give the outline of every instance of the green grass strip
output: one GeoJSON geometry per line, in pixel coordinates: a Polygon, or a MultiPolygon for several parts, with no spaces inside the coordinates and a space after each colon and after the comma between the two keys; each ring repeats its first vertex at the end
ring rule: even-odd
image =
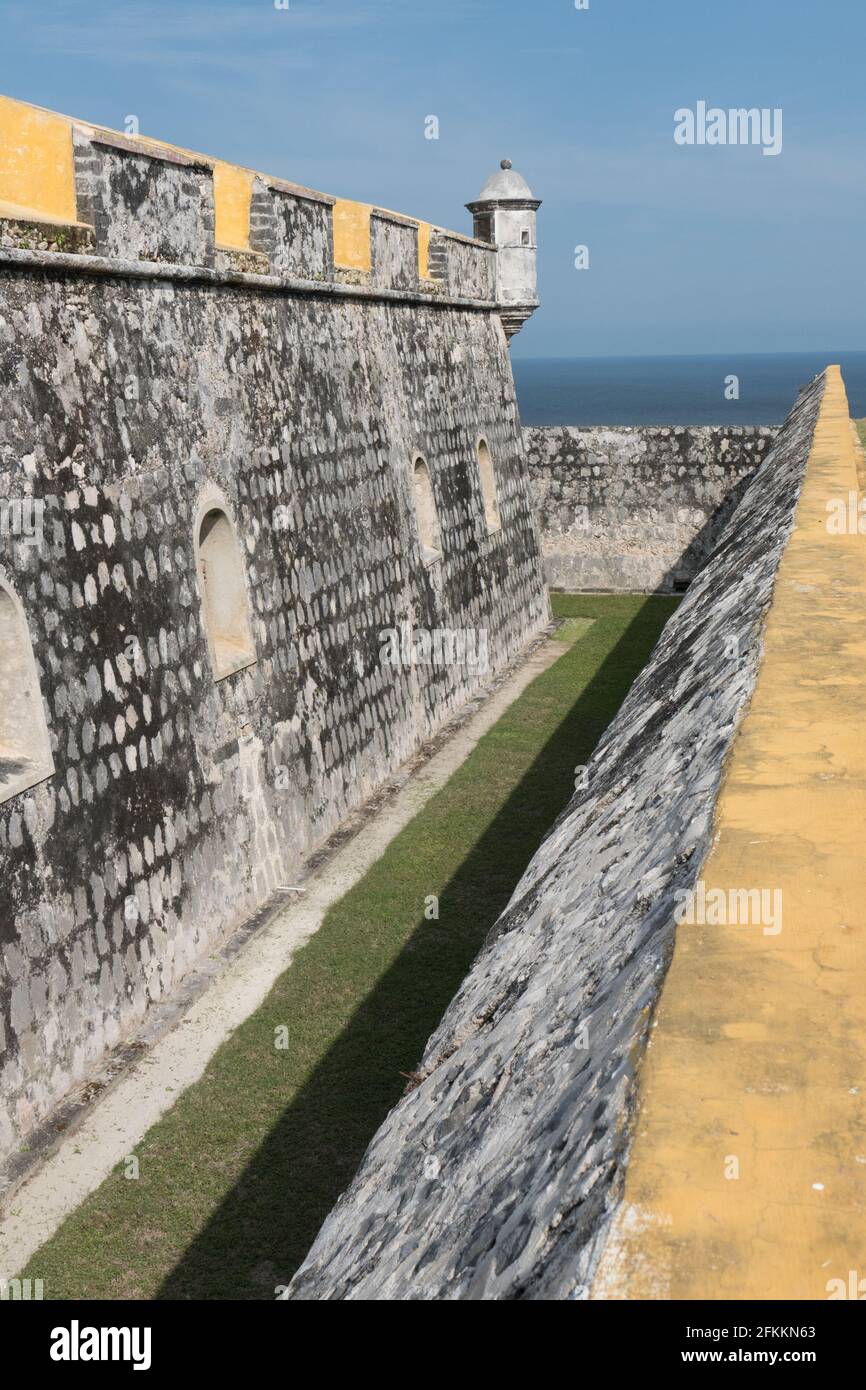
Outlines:
{"type": "Polygon", "coordinates": [[[144,1137],[137,1149],[140,1176],[129,1180],[121,1166],[77,1209],[31,1261],[25,1275],[43,1279],[46,1298],[272,1299],[303,1258],[329,1209],[352,1177],[373,1134],[401,1094],[429,1037],[544,835],[572,795],[575,767],[585,763],[651,651],[677,600],[660,597],[553,595],[555,613],[569,621],[563,655],[533,682],[479,743],[466,762],[396,838],[366,876],[330,910],[321,928],[274,986],[266,1002],[217,1050],[204,1075],[144,1137]],[[439,920],[425,919],[425,899],[439,897],[439,920]],[[275,1029],[288,1028],[288,1049],[275,1048],[275,1029]]]}

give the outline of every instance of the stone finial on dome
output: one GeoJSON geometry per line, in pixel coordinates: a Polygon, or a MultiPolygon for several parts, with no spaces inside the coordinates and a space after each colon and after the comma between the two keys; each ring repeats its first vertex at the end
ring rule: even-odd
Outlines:
{"type": "Polygon", "coordinates": [[[530,187],[522,176],[515,170],[510,159],[503,159],[500,163],[500,168],[487,179],[478,200],[480,202],[511,200],[531,200],[533,196],[530,187]]]}

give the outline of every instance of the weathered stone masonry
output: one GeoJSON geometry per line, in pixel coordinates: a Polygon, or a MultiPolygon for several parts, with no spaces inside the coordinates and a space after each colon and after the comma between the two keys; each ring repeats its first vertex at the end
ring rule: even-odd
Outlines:
{"type": "Polygon", "coordinates": [[[0,250],[0,498],[28,497],[44,504],[42,545],[3,534],[0,582],[20,600],[35,658],[55,770],[0,805],[0,1153],[7,1153],[220,935],[260,908],[356,806],[545,625],[548,615],[506,341],[495,303],[482,296],[495,248],[463,237],[445,281],[420,275],[418,225],[374,217],[371,269],[341,276],[334,262],[331,198],[259,179],[254,189],[255,233],[246,249],[214,243],[212,171],[207,164],[84,129],[74,130],[79,220],[72,229],[23,219],[0,226],[13,245],[0,250]],[[240,545],[255,660],[222,681],[213,679],[197,569],[196,532],[203,498],[221,498],[240,545]],[[490,665],[388,666],[381,661],[382,631],[407,622],[424,629],[486,630],[490,665]],[[419,455],[428,463],[438,515],[442,556],[423,564],[412,498],[412,467],[419,455]],[[501,527],[488,528],[476,461],[482,437],[494,461],[501,527]],[[34,250],[34,230],[52,246],[74,244],[75,255],[34,250]]]}
{"type": "Polygon", "coordinates": [[[529,427],[524,432],[534,501],[542,537],[545,574],[550,586],[575,590],[676,592],[685,589],[710,554],[746,485],[767,454],[778,431],[767,427],[529,427]]]}
{"type": "Polygon", "coordinates": [[[820,377],[802,396],[763,465],[590,761],[587,779],[536,854],[509,904],[426,1048],[415,1085],[379,1128],[354,1180],[327,1220],[289,1291],[298,1299],[554,1299],[586,1297],[622,1190],[635,1094],[635,1066],[644,1049],[674,944],[676,892],[693,889],[708,852],[725,760],[756,684],[764,626],[780,561],[791,531],[826,383],[820,377]]]}

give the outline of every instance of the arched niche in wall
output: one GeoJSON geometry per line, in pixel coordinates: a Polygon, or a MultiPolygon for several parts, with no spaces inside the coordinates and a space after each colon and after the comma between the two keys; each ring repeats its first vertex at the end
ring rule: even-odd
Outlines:
{"type": "Polygon", "coordinates": [[[413,469],[413,482],[415,509],[423,561],[425,565],[431,565],[441,557],[441,537],[438,517],[429,469],[424,459],[420,455],[415,458],[413,469]]]}
{"type": "Polygon", "coordinates": [[[214,678],[220,680],[254,663],[256,654],[250,619],[250,604],[243,553],[226,499],[214,486],[204,492],[199,504],[196,521],[196,554],[203,615],[214,678]]]}
{"type": "Polygon", "coordinates": [[[0,803],[54,774],[54,764],[38,673],[25,614],[11,584],[0,570],[0,803]]]}
{"type": "Polygon", "coordinates": [[[501,529],[501,520],[494,464],[490,450],[485,439],[481,438],[477,444],[477,458],[480,484],[488,533],[501,529]]]}

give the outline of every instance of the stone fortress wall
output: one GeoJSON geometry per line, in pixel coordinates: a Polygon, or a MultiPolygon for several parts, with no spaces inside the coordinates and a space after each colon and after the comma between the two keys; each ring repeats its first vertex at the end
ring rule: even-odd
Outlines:
{"type": "Polygon", "coordinates": [[[747,483],[768,454],[778,431],[770,427],[526,427],[524,433],[547,582],[553,588],[629,592],[684,591],[711,553],[747,483]]]}
{"type": "Polygon", "coordinates": [[[497,284],[495,245],[146,140],[129,138],[0,98],[0,502],[0,654],[4,659],[0,721],[0,1158],[12,1150],[222,935],[274,900],[344,819],[546,625],[549,614],[497,284]],[[419,663],[384,660],[382,633],[399,628],[471,635],[454,659],[419,663]]]}
{"type": "Polygon", "coordinates": [[[411,1086],[374,1136],[356,1176],[332,1211],[288,1291],[291,1299],[533,1300],[671,1296],[740,1297],[747,1277],[754,1297],[822,1298],[828,1274],[848,1269],[863,1241],[862,1178],[855,1159],[864,1120],[858,1085],[866,1049],[862,1002],[862,741],[856,721],[846,745],[834,733],[865,707],[863,536],[831,537],[825,499],[848,494],[856,479],[844,391],[836,368],[807,387],[586,769],[586,779],[539,849],[428,1044],[411,1086]],[[727,844],[724,887],[762,882],[782,885],[788,934],[765,935],[760,924],[676,927],[676,905],[696,889],[719,842],[727,844]],[[656,1013],[674,951],[684,933],[695,933],[673,1023],[656,1013]],[[666,1071],[655,1068],[654,1106],[636,1117],[647,1042],[667,1034],[666,1071]],[[621,1207],[631,1146],[652,1126],[662,1133],[628,1205],[621,1207]],[[743,1154],[743,1183],[726,1182],[724,1154],[743,1154]],[[741,789],[735,810],[719,826],[718,808],[733,781],[741,789]],[[820,1170],[829,1198],[807,1210],[811,1179],[820,1170]],[[776,609],[769,663],[779,674],[766,680],[765,638],[776,609]],[[827,997],[820,1028],[808,1029],[805,1019],[827,997]],[[765,693],[745,739],[743,731],[760,690],[765,693]],[[602,1252],[604,1285],[593,1288],[602,1252]],[[845,655],[829,659],[834,639],[845,655]]]}

